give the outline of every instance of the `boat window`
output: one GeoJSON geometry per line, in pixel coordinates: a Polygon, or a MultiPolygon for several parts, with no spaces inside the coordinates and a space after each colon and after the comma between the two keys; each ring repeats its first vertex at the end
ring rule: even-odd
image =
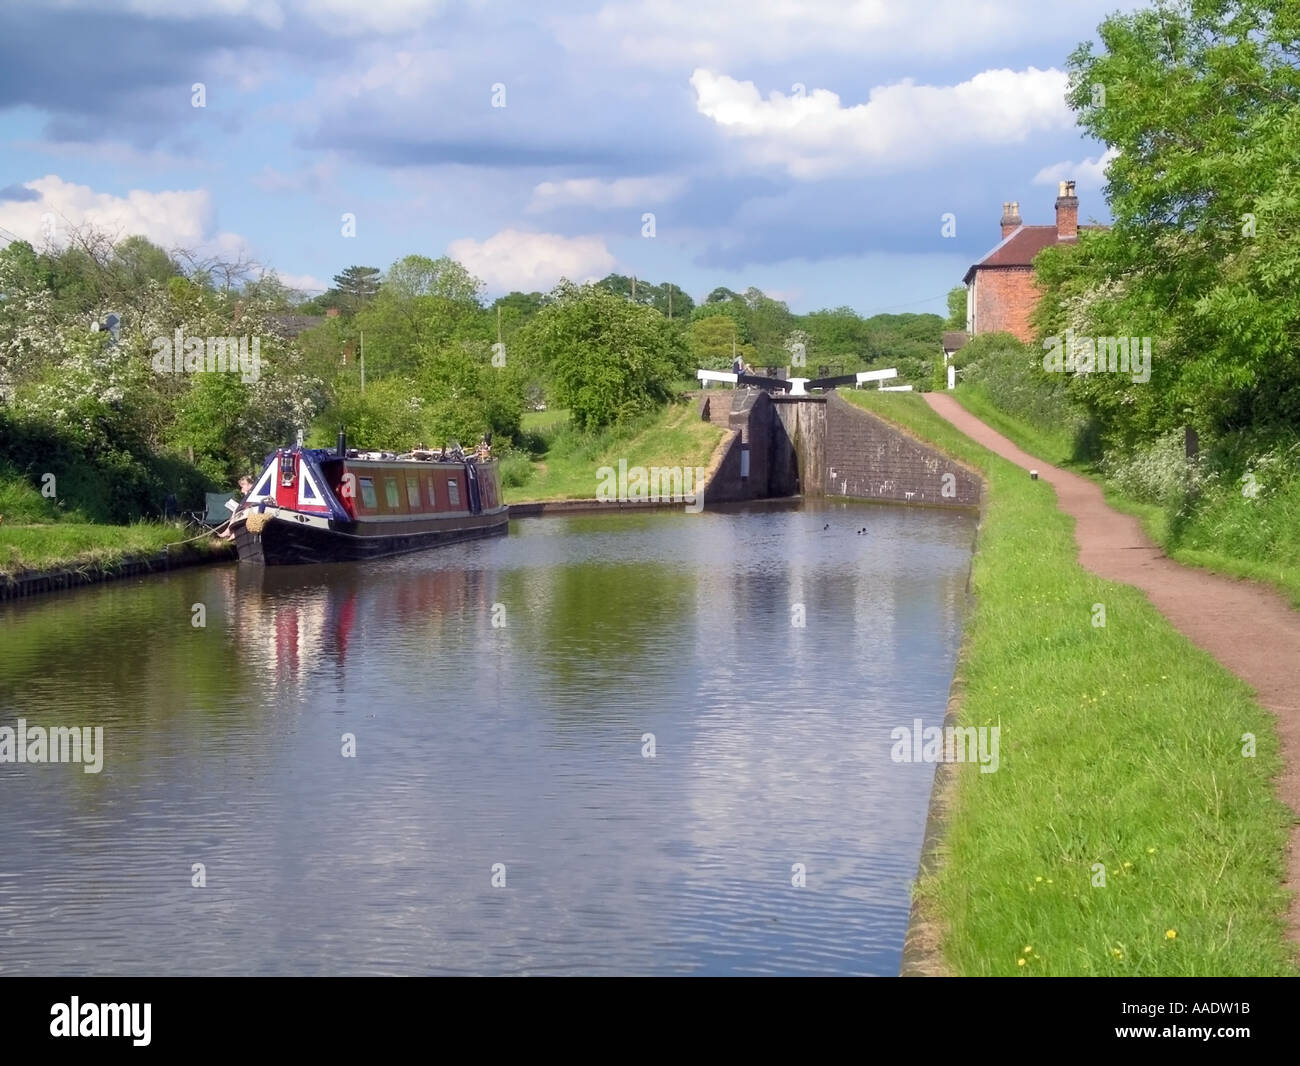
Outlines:
{"type": "Polygon", "coordinates": [[[363,505],[366,509],[373,510],[377,510],[377,499],[372,478],[366,478],[364,477],[359,479],[363,505]]]}
{"type": "Polygon", "coordinates": [[[431,477],[426,477],[428,501],[430,509],[437,509],[435,485],[435,480],[431,477]]]}
{"type": "Polygon", "coordinates": [[[408,475],[406,480],[407,482],[407,493],[409,506],[413,510],[419,510],[421,506],[421,502],[418,479],[414,476],[408,475]]]}
{"type": "Polygon", "coordinates": [[[448,486],[449,504],[454,507],[460,504],[458,482],[455,478],[448,480],[448,486]]]}
{"type": "Polygon", "coordinates": [[[386,497],[387,505],[389,509],[394,510],[398,509],[400,505],[400,497],[396,477],[388,477],[385,479],[386,497]]]}

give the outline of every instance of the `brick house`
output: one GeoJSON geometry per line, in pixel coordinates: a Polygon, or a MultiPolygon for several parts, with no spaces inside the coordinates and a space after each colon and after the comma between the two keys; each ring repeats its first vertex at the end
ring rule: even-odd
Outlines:
{"type": "Polygon", "coordinates": [[[967,289],[967,334],[1008,332],[1025,342],[1033,342],[1034,334],[1028,320],[1041,295],[1035,283],[1032,262],[1040,250],[1061,243],[1076,244],[1080,229],[1098,229],[1104,227],[1078,225],[1078,202],[1073,181],[1061,181],[1055,203],[1056,222],[1050,225],[1025,225],[1020,216],[1018,202],[1004,203],[1001,221],[1002,241],[982,259],[970,267],[963,279],[967,289]]]}

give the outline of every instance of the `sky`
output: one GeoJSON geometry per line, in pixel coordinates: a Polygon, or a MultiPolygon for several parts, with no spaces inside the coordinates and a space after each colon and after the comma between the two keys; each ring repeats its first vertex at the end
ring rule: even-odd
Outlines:
{"type": "Polygon", "coordinates": [[[1069,6],[1014,0],[641,0],[574,2],[395,0],[7,0],[0,7],[0,238],[58,243],[69,227],[89,225],[206,255],[248,256],[309,296],[350,264],[385,267],[406,254],[451,255],[485,281],[489,297],[619,273],[678,284],[699,302],[716,286],[761,288],[799,313],[847,305],[860,313],[945,311],[946,292],[999,240],[1002,203],[1017,199],[1025,223],[1051,223],[1058,179],[1076,180],[1081,221],[1105,222],[1104,147],[1081,134],[1064,100],[1067,58],[1109,12],[1139,6],[1123,0],[1074,0],[1069,6]]]}

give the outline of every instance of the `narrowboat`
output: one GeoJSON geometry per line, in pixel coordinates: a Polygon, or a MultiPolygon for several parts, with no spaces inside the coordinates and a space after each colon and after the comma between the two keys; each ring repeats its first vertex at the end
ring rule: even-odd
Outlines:
{"type": "Polygon", "coordinates": [[[501,496],[497,463],[490,459],[425,451],[402,454],[349,450],[341,433],[336,450],[285,447],[269,456],[263,472],[231,518],[228,531],[234,536],[240,560],[265,565],[290,565],[371,559],[506,533],[509,517],[501,496]]]}

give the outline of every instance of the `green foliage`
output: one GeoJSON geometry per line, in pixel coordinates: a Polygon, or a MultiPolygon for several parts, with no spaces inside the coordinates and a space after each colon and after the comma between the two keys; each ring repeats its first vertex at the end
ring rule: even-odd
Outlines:
{"type": "Polygon", "coordinates": [[[667,402],[671,396],[670,384],[688,370],[688,353],[680,336],[655,309],[633,304],[598,285],[577,286],[565,282],[552,293],[552,299],[523,332],[524,342],[552,382],[556,401],[570,409],[574,427],[585,431],[624,423],[667,402]]]}
{"type": "Polygon", "coordinates": [[[967,291],[964,285],[955,287],[949,291],[947,298],[948,318],[944,325],[946,330],[962,330],[966,329],[967,311],[967,291]]]}
{"type": "Polygon", "coordinates": [[[379,290],[382,273],[375,267],[353,265],[333,277],[334,286],[331,299],[321,301],[320,307],[322,311],[330,307],[336,307],[344,314],[353,315],[373,299],[379,290]]]}
{"type": "Polygon", "coordinates": [[[1066,459],[1086,460],[1097,457],[1097,444],[1094,426],[1086,411],[1073,400],[1066,375],[1048,373],[1043,370],[1041,350],[1022,343],[1009,333],[975,335],[953,357],[959,384],[984,400],[979,404],[981,416],[988,414],[988,406],[1028,425],[1054,442],[1053,454],[1046,458],[1062,461],[1066,459]]]}
{"type": "Polygon", "coordinates": [[[1136,384],[1115,373],[1081,376],[1071,384],[1110,442],[1126,448],[1187,423],[1217,436],[1248,425],[1262,431],[1300,424],[1300,174],[1294,148],[1300,137],[1300,78],[1295,47],[1300,11],[1291,0],[1172,0],[1155,9],[1108,17],[1099,29],[1100,47],[1082,44],[1070,58],[1070,101],[1085,131],[1119,152],[1108,168],[1107,194],[1115,222],[1109,232],[1082,233],[1077,249],[1048,249],[1035,262],[1047,294],[1035,323],[1044,336],[1073,328],[1078,335],[1152,337],[1153,364],[1150,384],[1136,384]],[[1105,86],[1104,106],[1094,106],[1094,86],[1105,86]]]}
{"type": "Polygon", "coordinates": [[[686,332],[686,339],[692,362],[698,368],[718,370],[729,370],[733,361],[733,351],[748,364],[753,365],[758,355],[752,344],[736,342],[738,331],[733,317],[726,314],[706,314],[692,321],[686,332]]]}

